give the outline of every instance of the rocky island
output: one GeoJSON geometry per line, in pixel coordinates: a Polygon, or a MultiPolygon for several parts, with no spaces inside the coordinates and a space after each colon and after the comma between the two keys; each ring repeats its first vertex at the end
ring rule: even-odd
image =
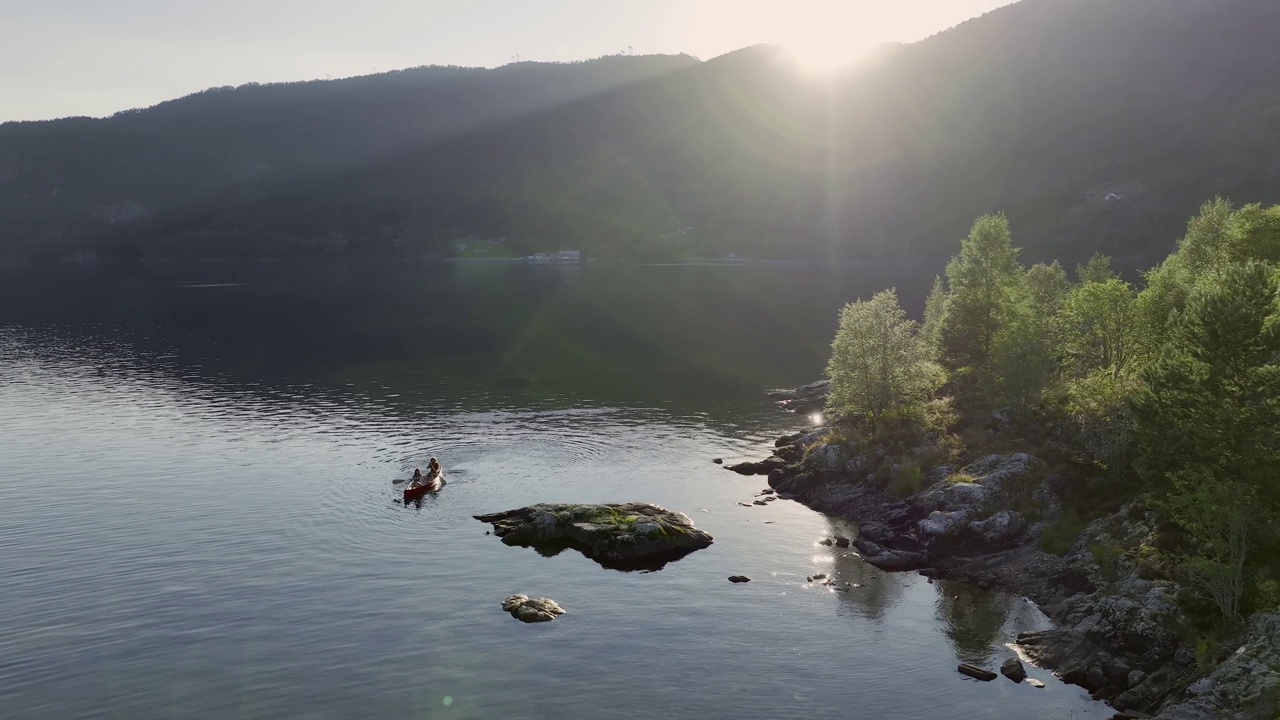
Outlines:
{"type": "Polygon", "coordinates": [[[858,528],[853,538],[831,538],[832,544],[851,544],[871,566],[1002,588],[1034,601],[1058,627],[1017,637],[1022,654],[1133,717],[1154,716],[1163,720],[1276,720],[1280,694],[1280,445],[1280,246],[1275,243],[1280,207],[1236,206],[1217,197],[1192,218],[1176,250],[1132,285],[1100,253],[1076,268],[1074,282],[1059,263],[1021,266],[1005,215],[980,216],[926,299],[922,324],[906,317],[893,288],[843,307],[824,381],[770,394],[780,407],[829,425],[780,438],[767,459],[726,466],[744,475],[765,475],[777,496],[846,520],[858,528]]]}
{"type": "Polygon", "coordinates": [[[567,548],[575,548],[604,567],[626,570],[655,570],[692,552],[710,546],[714,540],[709,534],[697,529],[687,515],[646,503],[624,503],[592,505],[568,504],[540,504],[503,512],[475,516],[477,520],[493,525],[495,534],[506,544],[533,547],[544,554],[553,555],[567,548]]]}
{"type": "MultiPolygon", "coordinates": [[[[1258,613],[1238,634],[1209,647],[1189,645],[1185,636],[1189,623],[1175,599],[1185,589],[1175,580],[1155,578],[1143,559],[1158,540],[1157,520],[1146,496],[1136,498],[1117,511],[1087,525],[1061,556],[1041,549],[1047,533],[1064,514],[1062,494],[1082,479],[1070,469],[1053,466],[1028,452],[988,453],[962,466],[937,465],[921,475],[918,488],[895,491],[893,479],[904,463],[878,447],[859,446],[825,427],[778,438],[774,456],[786,464],[768,471],[768,484],[782,497],[855,524],[859,532],[849,541],[868,563],[887,571],[916,571],[928,576],[968,581],[985,588],[998,587],[1031,599],[1059,626],[1054,630],[1020,634],[1017,646],[1026,657],[1122,710],[1151,713],[1163,720],[1205,720],[1222,717],[1273,720],[1274,702],[1280,690],[1280,613],[1258,613]]],[[[928,457],[930,437],[908,455],[928,457]]]]}

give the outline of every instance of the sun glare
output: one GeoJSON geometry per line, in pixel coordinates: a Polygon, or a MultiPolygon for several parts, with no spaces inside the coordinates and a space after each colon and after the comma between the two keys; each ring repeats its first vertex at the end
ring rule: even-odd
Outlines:
{"type": "Polygon", "coordinates": [[[850,63],[867,50],[874,41],[876,28],[869,22],[872,18],[857,16],[857,4],[841,2],[810,2],[779,30],[784,36],[783,44],[800,65],[812,71],[826,71],[850,63]]]}

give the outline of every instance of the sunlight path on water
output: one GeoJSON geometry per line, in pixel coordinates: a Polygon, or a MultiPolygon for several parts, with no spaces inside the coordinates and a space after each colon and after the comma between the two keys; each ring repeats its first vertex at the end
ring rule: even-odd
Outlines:
{"type": "Polygon", "coordinates": [[[524,385],[503,386],[430,378],[335,385],[331,365],[316,371],[307,362],[353,363],[340,343],[289,365],[289,380],[245,373],[245,356],[266,357],[244,332],[230,332],[193,350],[170,325],[58,325],[9,319],[0,326],[0,539],[0,714],[26,718],[107,717],[517,717],[685,717],[773,718],[838,709],[856,717],[978,718],[1108,716],[1106,709],[1033,667],[1049,688],[972,681],[954,672],[958,661],[998,665],[1016,631],[1047,626],[1044,617],[1021,599],[869,568],[851,551],[819,545],[818,539],[851,530],[788,501],[750,506],[765,483],[726,471],[710,459],[758,459],[802,418],[780,414],[755,390],[690,392],[670,374],[645,375],[644,386],[602,391],[557,386],[534,397],[524,385]],[[550,557],[499,542],[471,516],[538,502],[603,502],[648,501],[687,513],[716,543],[651,574],[607,571],[572,550],[550,557]],[[443,460],[450,485],[418,507],[400,504],[392,483],[433,455],[443,460]],[[516,592],[556,599],[569,613],[551,624],[524,626],[499,609],[500,600],[516,592]],[[805,579],[821,571],[859,586],[839,593],[805,579]],[[725,580],[738,573],[753,579],[739,586],[725,580]]]}

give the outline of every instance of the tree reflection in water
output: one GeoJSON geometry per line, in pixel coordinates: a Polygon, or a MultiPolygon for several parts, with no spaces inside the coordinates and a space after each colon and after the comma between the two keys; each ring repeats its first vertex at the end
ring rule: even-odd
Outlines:
{"type": "Polygon", "coordinates": [[[996,641],[1006,635],[1005,628],[1010,618],[1012,606],[1022,603],[1010,596],[1000,592],[982,589],[967,583],[943,580],[934,582],[938,595],[936,614],[960,662],[983,664],[990,660],[996,641]]]}

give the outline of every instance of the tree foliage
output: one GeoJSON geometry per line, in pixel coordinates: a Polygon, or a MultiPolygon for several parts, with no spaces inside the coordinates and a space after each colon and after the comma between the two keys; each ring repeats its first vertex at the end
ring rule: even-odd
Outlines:
{"type": "Polygon", "coordinates": [[[1077,375],[1085,375],[1097,370],[1106,370],[1117,376],[1130,370],[1138,353],[1138,323],[1135,308],[1137,293],[1130,284],[1115,277],[1105,279],[1086,281],[1072,291],[1061,312],[1065,352],[1070,370],[1077,375]]]}
{"type": "Polygon", "coordinates": [[[1055,430],[1073,441],[1076,452],[1106,470],[1120,492],[1153,490],[1166,519],[1182,529],[1180,566],[1231,621],[1247,606],[1245,592],[1274,582],[1252,555],[1280,537],[1267,519],[1280,508],[1280,266],[1280,206],[1249,205],[1238,209],[1220,197],[1204,204],[1171,255],[1147,273],[1142,291],[1118,276],[1101,253],[1077,267],[1078,283],[1071,283],[1059,263],[1037,264],[1023,271],[1004,215],[980,216],[928,296],[921,329],[905,319],[892,291],[845,308],[830,365],[834,402],[844,413],[874,417],[924,406],[938,384],[929,359],[941,362],[962,424],[986,426],[993,403],[1004,404],[1021,419],[1070,420],[1055,430]]]}
{"type": "Polygon", "coordinates": [[[1146,385],[1133,402],[1136,435],[1140,446],[1139,468],[1148,482],[1164,491],[1170,512],[1192,535],[1187,566],[1212,594],[1227,619],[1238,614],[1246,555],[1263,513],[1280,499],[1277,457],[1280,452],[1280,321],[1274,268],[1264,262],[1223,266],[1216,282],[1196,289],[1172,324],[1169,341],[1143,375],[1146,385]]]}
{"type": "Polygon", "coordinates": [[[968,378],[968,386],[973,389],[989,387],[995,372],[994,345],[1002,323],[1002,310],[1018,282],[1021,269],[1017,261],[1018,249],[1013,247],[1008,220],[1003,214],[979,216],[962,243],[960,253],[947,262],[946,273],[949,289],[947,319],[939,331],[940,356],[947,369],[968,378]]]}
{"type": "Polygon", "coordinates": [[[827,406],[830,411],[845,417],[863,417],[875,421],[912,415],[921,411],[939,385],[941,378],[937,366],[930,361],[926,344],[919,336],[917,323],[906,318],[893,289],[875,294],[870,300],[851,303],[841,310],[839,328],[832,346],[832,355],[826,371],[831,380],[831,391],[827,406]]]}

